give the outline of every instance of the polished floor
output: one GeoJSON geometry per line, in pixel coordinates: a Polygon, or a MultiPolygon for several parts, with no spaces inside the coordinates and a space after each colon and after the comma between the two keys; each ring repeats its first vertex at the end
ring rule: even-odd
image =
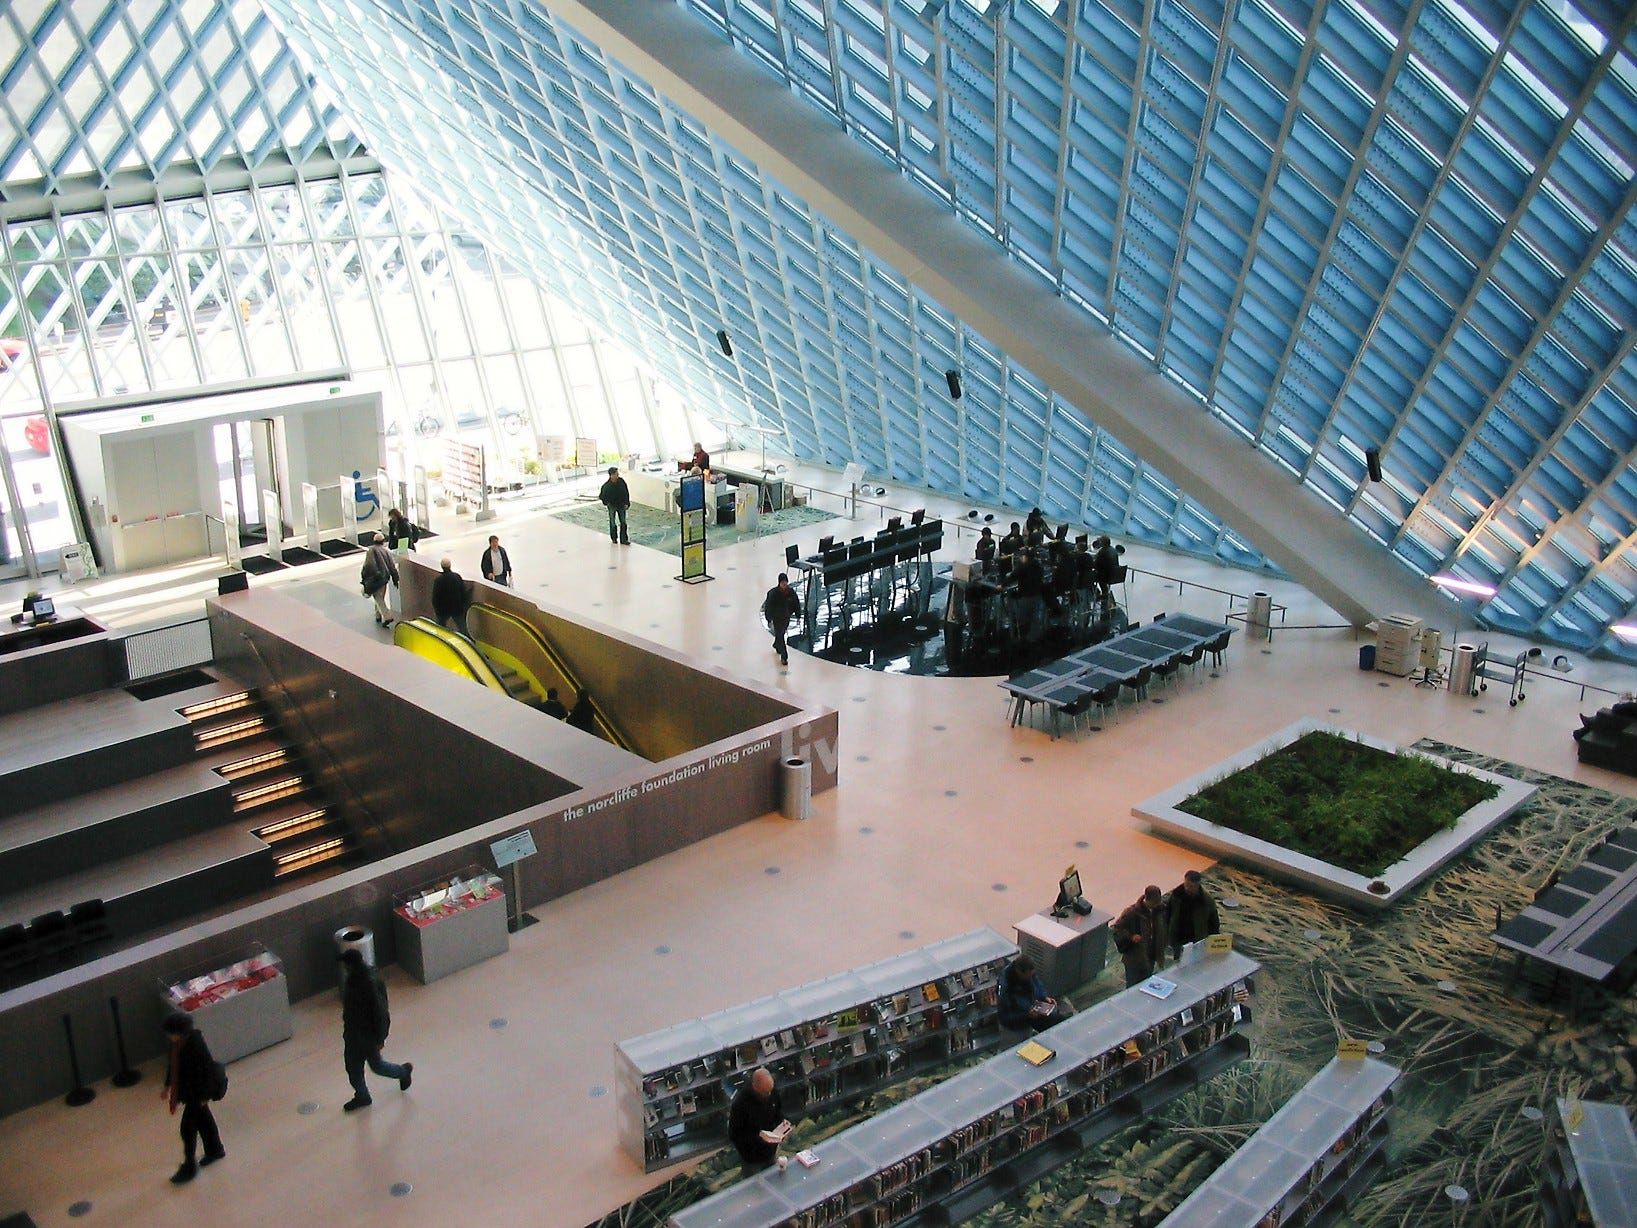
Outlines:
{"type": "MultiPolygon", "coordinates": [[[[1534,683],[1516,709],[1495,689],[1471,699],[1357,669],[1358,641],[1348,629],[1293,629],[1340,620],[1301,590],[1260,577],[1134,546],[1126,562],[1177,578],[1135,577],[1130,612],[1145,621],[1161,610],[1222,616],[1230,592],[1265,588],[1289,608],[1270,645],[1235,640],[1220,678],[1201,673],[1096,731],[1054,741],[1035,728],[1010,728],[995,679],[917,677],[844,667],[796,653],[781,670],[756,613],[791,540],[807,549],[818,532],[733,545],[714,537],[711,584],[676,583],[676,559],[511,506],[484,527],[437,518],[438,548],[471,573],[489,531],[508,545],[523,590],[548,603],[685,651],[715,668],[762,678],[840,710],[840,787],[816,799],[814,819],[800,825],[772,815],[533,910],[541,922],[514,937],[511,954],[423,988],[392,971],[393,1033],[387,1056],[417,1064],[411,1093],[378,1083],[373,1109],[345,1116],[337,1001],[328,993],[297,1005],[295,1038],[234,1065],[232,1093],[218,1112],[229,1157],[180,1190],[165,1182],[179,1155],[173,1125],[159,1102],[157,1066],[132,1090],[102,1086],[89,1107],[40,1106],[7,1120],[0,1156],[0,1214],[24,1209],[40,1223],[208,1224],[459,1222],[578,1228],[664,1178],[644,1174],[615,1141],[613,1042],[983,924],[1001,930],[1050,902],[1059,873],[1074,861],[1093,902],[1118,909],[1152,881],[1168,887],[1203,858],[1147,834],[1129,814],[1132,804],[1296,719],[1316,716],[1406,743],[1425,735],[1637,796],[1637,781],[1576,764],[1570,732],[1576,717],[1609,697],[1579,692],[1583,682],[1624,690],[1637,686],[1637,671],[1573,658],[1572,673],[1534,683]]],[[[195,610],[214,573],[204,567],[191,576],[121,577],[85,585],[79,603],[124,625],[195,610]]],[[[379,634],[355,583],[356,561],[341,560],[276,578],[366,635],[379,634]]],[[[880,515],[863,508],[859,531],[872,532],[880,515]]]]}

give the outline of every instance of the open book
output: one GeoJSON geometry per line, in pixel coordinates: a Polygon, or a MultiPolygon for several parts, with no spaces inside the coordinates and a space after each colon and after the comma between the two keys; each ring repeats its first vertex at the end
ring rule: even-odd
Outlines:
{"type": "Polygon", "coordinates": [[[781,1121],[773,1130],[763,1130],[759,1132],[759,1136],[764,1142],[775,1145],[781,1144],[791,1131],[792,1127],[790,1121],[781,1121]]]}

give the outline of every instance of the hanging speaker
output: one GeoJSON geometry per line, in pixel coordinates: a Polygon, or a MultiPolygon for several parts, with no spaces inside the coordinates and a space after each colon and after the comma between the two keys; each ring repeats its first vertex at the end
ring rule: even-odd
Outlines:
{"type": "Polygon", "coordinates": [[[724,330],[719,330],[716,334],[716,338],[723,354],[728,357],[733,357],[733,350],[728,333],[724,330]]]}
{"type": "Polygon", "coordinates": [[[1365,457],[1369,479],[1375,482],[1380,482],[1383,476],[1380,461],[1380,449],[1375,447],[1370,447],[1365,450],[1365,457]]]}
{"type": "Polygon", "coordinates": [[[945,372],[950,398],[958,400],[962,395],[962,388],[958,371],[950,370],[945,372]]]}

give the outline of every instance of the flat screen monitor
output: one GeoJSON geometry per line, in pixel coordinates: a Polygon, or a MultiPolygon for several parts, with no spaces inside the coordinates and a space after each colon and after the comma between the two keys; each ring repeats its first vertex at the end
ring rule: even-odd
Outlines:
{"type": "Polygon", "coordinates": [[[32,617],[36,622],[53,618],[55,614],[54,600],[50,597],[40,596],[35,599],[32,608],[32,617]]]}
{"type": "Polygon", "coordinates": [[[1082,896],[1081,880],[1077,870],[1071,869],[1060,881],[1059,905],[1071,905],[1082,896]]]}
{"type": "Polygon", "coordinates": [[[845,547],[832,547],[824,549],[821,560],[824,567],[831,568],[838,565],[846,560],[847,552],[845,547]]]}
{"type": "Polygon", "coordinates": [[[891,532],[895,532],[902,528],[903,521],[901,516],[893,516],[887,522],[886,531],[891,532]]]}
{"type": "Polygon", "coordinates": [[[917,525],[921,524],[925,517],[925,508],[915,510],[912,514],[911,523],[917,525]]]}
{"type": "Polygon", "coordinates": [[[818,554],[823,555],[830,551],[834,543],[834,536],[822,536],[818,543],[818,554]]]}

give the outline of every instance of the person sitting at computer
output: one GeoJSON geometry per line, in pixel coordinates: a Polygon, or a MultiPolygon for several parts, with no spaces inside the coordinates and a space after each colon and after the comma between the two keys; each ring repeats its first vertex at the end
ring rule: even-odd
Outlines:
{"type": "Polygon", "coordinates": [[[1073,1005],[1066,999],[1053,998],[1048,992],[1031,959],[1025,955],[1012,962],[1003,975],[999,993],[998,1012],[1002,1026],[1013,1030],[1039,1032],[1073,1014],[1073,1005]]]}
{"type": "Polygon", "coordinates": [[[1036,532],[1044,536],[1048,528],[1046,518],[1040,508],[1034,507],[1027,515],[1024,526],[1025,536],[1032,537],[1036,532]]]}
{"type": "Polygon", "coordinates": [[[1008,533],[1001,539],[998,549],[998,553],[1003,556],[1013,556],[1024,547],[1024,539],[1018,522],[1012,522],[1008,533]]]}
{"type": "Polygon", "coordinates": [[[981,530],[980,536],[975,548],[975,558],[986,569],[992,565],[997,551],[997,543],[990,528],[986,527],[981,530]]]}

